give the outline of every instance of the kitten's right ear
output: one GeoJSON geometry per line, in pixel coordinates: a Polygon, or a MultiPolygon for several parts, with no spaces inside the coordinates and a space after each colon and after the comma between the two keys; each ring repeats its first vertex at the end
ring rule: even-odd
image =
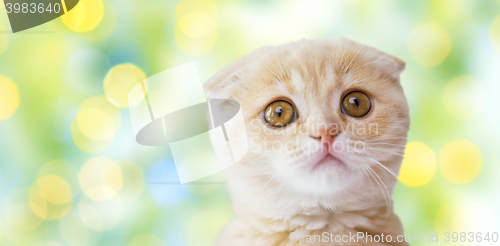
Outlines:
{"type": "Polygon", "coordinates": [[[229,65],[224,68],[220,71],[213,77],[206,82],[204,86],[205,91],[207,98],[212,99],[228,99],[229,95],[230,85],[237,83],[242,75],[242,71],[241,64],[237,64],[240,62],[236,61],[229,65]]]}

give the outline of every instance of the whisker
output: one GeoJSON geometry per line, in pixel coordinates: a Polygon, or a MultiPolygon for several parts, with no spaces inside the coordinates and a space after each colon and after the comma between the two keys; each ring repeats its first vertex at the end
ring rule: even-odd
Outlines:
{"type": "Polygon", "coordinates": [[[363,173],[367,174],[369,183],[370,183],[371,192],[372,196],[372,200],[374,197],[374,189],[373,191],[374,186],[372,180],[372,178],[375,179],[373,176],[374,175],[370,172],[369,171],[366,167],[366,165],[361,165],[363,172],[363,173]]]}
{"type": "Polygon", "coordinates": [[[387,187],[383,182],[379,176],[371,167],[367,166],[366,166],[374,175],[379,182],[383,188],[381,186],[381,189],[383,193],[386,204],[386,205],[389,209],[387,211],[387,215],[386,220],[388,219],[392,210],[392,203],[390,197],[390,193],[387,188],[387,187]]]}
{"type": "Polygon", "coordinates": [[[395,146],[405,147],[406,145],[395,144],[387,143],[379,142],[381,143],[374,142],[369,143],[372,144],[381,144],[395,146]]]}
{"type": "Polygon", "coordinates": [[[368,158],[370,159],[380,166],[387,171],[397,179],[398,179],[397,175],[391,170],[384,165],[378,161],[372,158],[368,158]]]}
{"type": "Polygon", "coordinates": [[[376,138],[378,139],[373,139],[365,140],[368,142],[376,141],[381,140],[407,140],[407,138],[376,138]]]}
{"type": "Polygon", "coordinates": [[[404,155],[400,153],[393,152],[388,150],[383,149],[371,148],[365,148],[365,150],[369,150],[380,151],[392,154],[399,156],[404,157],[404,155]]]}

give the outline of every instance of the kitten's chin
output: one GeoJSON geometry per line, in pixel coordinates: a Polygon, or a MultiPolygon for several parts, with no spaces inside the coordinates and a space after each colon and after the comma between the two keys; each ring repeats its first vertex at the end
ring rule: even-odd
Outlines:
{"type": "Polygon", "coordinates": [[[341,160],[334,156],[330,154],[329,154],[327,155],[326,155],[319,161],[315,164],[313,168],[315,169],[322,168],[334,167],[337,168],[343,168],[347,166],[341,161],[341,160]]]}
{"type": "Polygon", "coordinates": [[[323,157],[313,165],[313,170],[320,170],[322,171],[332,169],[338,170],[339,169],[343,169],[347,168],[346,164],[341,160],[333,155],[329,154],[327,154],[323,157]]]}

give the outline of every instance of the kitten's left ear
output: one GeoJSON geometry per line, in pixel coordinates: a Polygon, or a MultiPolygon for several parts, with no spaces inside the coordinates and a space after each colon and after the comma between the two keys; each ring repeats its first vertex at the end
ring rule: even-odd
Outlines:
{"type": "Polygon", "coordinates": [[[378,67],[382,69],[392,77],[398,79],[399,79],[401,73],[405,70],[406,64],[404,61],[396,57],[381,51],[379,51],[380,54],[378,59],[376,60],[381,61],[381,62],[377,64],[378,67]]]}
{"type": "Polygon", "coordinates": [[[234,62],[224,68],[220,71],[213,77],[206,82],[204,86],[207,98],[212,99],[229,99],[229,96],[232,86],[240,82],[245,75],[245,73],[248,69],[251,66],[257,62],[262,55],[274,47],[267,46],[258,49],[234,62]]]}

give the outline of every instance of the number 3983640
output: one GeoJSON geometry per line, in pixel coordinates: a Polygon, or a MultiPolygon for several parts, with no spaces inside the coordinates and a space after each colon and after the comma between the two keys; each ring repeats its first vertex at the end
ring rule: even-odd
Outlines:
{"type": "Polygon", "coordinates": [[[55,12],[53,13],[58,13],[61,11],[61,7],[59,3],[53,3],[55,4],[50,3],[46,6],[45,7],[43,3],[35,4],[37,3],[7,3],[6,6],[7,13],[33,13],[31,14],[48,12],[50,13],[55,12]]]}

